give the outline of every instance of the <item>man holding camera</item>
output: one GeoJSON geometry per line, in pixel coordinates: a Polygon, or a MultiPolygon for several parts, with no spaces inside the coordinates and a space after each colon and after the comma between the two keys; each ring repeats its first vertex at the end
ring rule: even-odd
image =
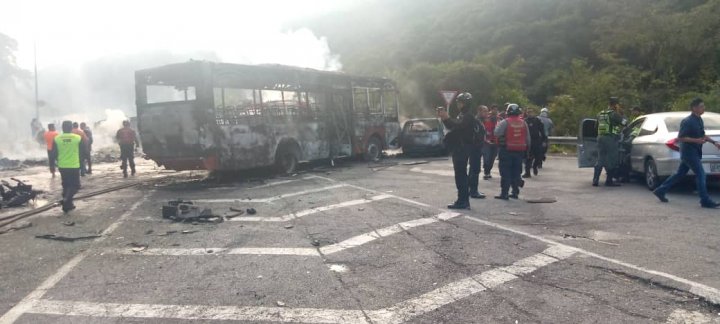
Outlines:
{"type": "MultiPolygon", "coordinates": [[[[469,200],[470,196],[468,178],[468,165],[469,159],[474,150],[475,136],[475,128],[478,124],[473,113],[470,110],[472,99],[472,94],[465,92],[457,96],[456,103],[459,113],[456,118],[450,118],[448,112],[443,108],[438,108],[438,116],[446,127],[450,130],[444,140],[447,148],[452,152],[452,158],[456,187],[458,191],[457,200],[453,203],[447,206],[450,209],[470,209],[470,205],[469,200]]],[[[477,198],[485,198],[478,193],[477,198]]]]}

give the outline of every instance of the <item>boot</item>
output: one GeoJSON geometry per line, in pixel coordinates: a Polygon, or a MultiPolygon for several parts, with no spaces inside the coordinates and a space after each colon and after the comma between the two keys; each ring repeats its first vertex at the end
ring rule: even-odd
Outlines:
{"type": "Polygon", "coordinates": [[[594,173],[592,182],[592,186],[593,186],[597,187],[599,184],[599,179],[602,172],[602,167],[600,167],[596,166],[594,169],[594,173]]]}
{"type": "Polygon", "coordinates": [[[522,178],[531,178],[530,169],[530,167],[528,166],[526,167],[525,168],[525,172],[522,176],[522,178]]]}
{"type": "Polygon", "coordinates": [[[614,180],[613,180],[616,174],[616,170],[607,170],[607,175],[606,180],[604,185],[610,187],[617,187],[622,186],[618,183],[614,182],[614,180]]]}

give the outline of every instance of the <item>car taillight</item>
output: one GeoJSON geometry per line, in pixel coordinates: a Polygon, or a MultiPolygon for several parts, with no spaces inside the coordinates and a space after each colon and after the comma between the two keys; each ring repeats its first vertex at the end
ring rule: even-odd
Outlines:
{"type": "Polygon", "coordinates": [[[667,147],[671,149],[671,150],[678,151],[680,150],[678,145],[677,144],[677,138],[674,138],[669,140],[665,143],[667,147]]]}

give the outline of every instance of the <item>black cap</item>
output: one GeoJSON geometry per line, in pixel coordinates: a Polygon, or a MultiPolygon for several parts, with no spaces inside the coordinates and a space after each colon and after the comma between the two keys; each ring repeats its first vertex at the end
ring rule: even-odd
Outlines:
{"type": "Polygon", "coordinates": [[[620,101],[618,97],[610,97],[609,100],[609,105],[615,105],[620,103],[620,101]]]}

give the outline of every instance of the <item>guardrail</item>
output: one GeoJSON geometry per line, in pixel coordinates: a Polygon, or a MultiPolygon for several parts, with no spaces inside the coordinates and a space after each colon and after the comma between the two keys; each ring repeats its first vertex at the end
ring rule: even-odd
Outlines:
{"type": "Polygon", "coordinates": [[[549,139],[550,144],[565,145],[576,145],[577,143],[577,137],[565,136],[550,136],[549,139]]]}

